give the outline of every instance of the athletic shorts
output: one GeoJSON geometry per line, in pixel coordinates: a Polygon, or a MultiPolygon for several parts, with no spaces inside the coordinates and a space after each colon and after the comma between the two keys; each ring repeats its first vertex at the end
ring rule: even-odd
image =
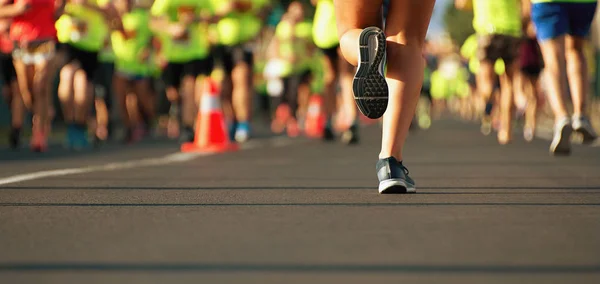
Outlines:
{"type": "Polygon", "coordinates": [[[30,42],[26,47],[22,47],[17,43],[15,43],[15,47],[12,54],[14,60],[18,60],[26,65],[34,65],[51,60],[54,56],[56,52],[55,48],[56,48],[55,42],[52,40],[38,40],[40,41],[30,42]]]}
{"type": "Polygon", "coordinates": [[[523,41],[520,47],[520,68],[523,74],[531,77],[535,77],[539,76],[543,67],[543,61],[542,54],[536,39],[532,39],[528,38],[523,41]]]}
{"type": "Polygon", "coordinates": [[[2,77],[3,84],[7,85],[14,80],[16,80],[16,73],[13,62],[12,55],[10,54],[2,54],[4,53],[0,54],[0,72],[2,77]]]}
{"type": "Polygon", "coordinates": [[[520,39],[512,36],[497,34],[492,34],[490,35],[478,35],[478,40],[477,59],[481,61],[495,62],[499,59],[502,59],[507,66],[519,57],[519,49],[520,39]]]}
{"type": "Polygon", "coordinates": [[[68,63],[78,62],[83,70],[86,74],[86,78],[90,81],[93,81],[95,73],[99,65],[98,56],[98,52],[92,52],[83,50],[68,44],[63,45],[65,51],[66,61],[68,63]]]}
{"type": "Polygon", "coordinates": [[[531,17],[536,29],[538,39],[542,41],[558,37],[566,34],[579,37],[586,37],[589,33],[596,9],[597,3],[537,3],[532,5],[531,12],[531,17]]]}
{"type": "Polygon", "coordinates": [[[226,46],[220,45],[215,48],[215,54],[221,63],[224,70],[227,74],[231,73],[235,65],[240,62],[246,62],[249,66],[253,66],[254,60],[252,51],[243,45],[233,46],[226,46]]]}
{"type": "Polygon", "coordinates": [[[164,83],[168,87],[180,88],[182,78],[186,76],[191,76],[196,77],[200,75],[210,75],[213,69],[214,65],[212,56],[209,56],[203,59],[199,59],[184,63],[168,63],[164,70],[162,72],[161,77],[164,83]]]}

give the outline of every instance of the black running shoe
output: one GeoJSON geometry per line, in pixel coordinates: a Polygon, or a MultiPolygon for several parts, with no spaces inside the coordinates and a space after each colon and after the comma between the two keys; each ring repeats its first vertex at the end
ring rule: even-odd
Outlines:
{"type": "Polygon", "coordinates": [[[379,193],[384,194],[412,193],[416,193],[416,186],[414,181],[408,175],[409,173],[407,168],[405,167],[393,157],[378,160],[376,167],[379,184],[379,193]]]}
{"type": "Polygon", "coordinates": [[[9,136],[9,144],[11,149],[16,149],[20,146],[21,132],[21,128],[11,128],[9,136]]]}
{"type": "Polygon", "coordinates": [[[327,142],[333,141],[335,140],[335,136],[333,130],[331,128],[327,127],[325,127],[323,134],[322,139],[327,142]]]}
{"type": "Polygon", "coordinates": [[[179,142],[182,143],[187,143],[192,142],[194,141],[194,137],[195,135],[193,127],[188,126],[184,126],[180,131],[179,142]]]}
{"type": "Polygon", "coordinates": [[[354,77],[353,84],[354,99],[360,111],[369,118],[374,119],[380,118],[385,112],[387,108],[389,94],[387,85],[384,74],[384,69],[386,58],[386,39],[382,30],[377,27],[368,27],[361,32],[359,39],[359,59],[357,71],[354,77]]]}

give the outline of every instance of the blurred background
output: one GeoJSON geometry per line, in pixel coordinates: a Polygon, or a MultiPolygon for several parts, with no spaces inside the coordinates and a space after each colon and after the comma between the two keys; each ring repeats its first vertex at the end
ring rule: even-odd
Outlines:
{"type": "MultiPolygon", "coordinates": [[[[236,98],[231,103],[224,94],[224,110],[227,115],[230,128],[239,132],[238,122],[262,123],[269,126],[273,132],[281,133],[283,128],[288,128],[288,135],[296,136],[303,131],[309,100],[307,96],[322,95],[326,90],[327,71],[324,66],[327,54],[313,42],[316,6],[323,0],[281,1],[256,1],[253,8],[242,13],[255,15],[260,20],[259,31],[249,40],[245,41],[243,47],[252,58],[251,71],[252,80],[241,88],[247,88],[249,99],[241,108],[248,108],[249,118],[239,118],[240,110],[236,111],[236,98]],[[305,65],[310,77],[302,77],[300,83],[285,88],[296,88],[291,99],[276,93],[288,92],[277,89],[278,83],[287,80],[273,81],[273,77],[284,78],[285,68],[277,65],[280,59],[274,58],[272,48],[279,29],[284,30],[282,18],[289,14],[292,1],[302,5],[301,20],[311,26],[304,27],[309,35],[302,39],[304,46],[291,48],[291,52],[298,56],[288,63],[305,65]],[[281,122],[279,128],[276,122],[281,119],[279,106],[294,105],[293,123],[281,122]],[[279,96],[285,97],[277,101],[272,99],[279,96]]],[[[428,129],[435,125],[435,120],[450,116],[464,120],[478,122],[486,104],[476,93],[470,51],[474,49],[468,41],[474,34],[472,12],[457,9],[453,0],[437,0],[427,39],[426,54],[428,63],[424,85],[424,94],[414,120],[414,128],[428,129]]],[[[135,10],[145,10],[148,15],[146,26],[152,27],[146,42],[142,44],[152,48],[139,48],[137,57],[144,57],[152,73],[144,73],[143,79],[147,81],[153,96],[138,95],[136,100],[151,100],[154,107],[152,118],[145,117],[143,110],[136,122],[144,125],[145,132],[133,141],[148,136],[162,136],[190,142],[194,137],[181,137],[193,124],[196,113],[185,115],[184,106],[175,104],[170,97],[164,73],[172,71],[161,54],[160,46],[167,46],[167,41],[176,42],[173,38],[164,41],[152,21],[158,20],[161,12],[151,13],[151,9],[160,10],[160,5],[151,0],[132,1],[127,11],[116,13],[122,16],[135,10]]],[[[122,76],[114,68],[114,59],[101,59],[99,63],[108,63],[109,71],[100,71],[106,78],[102,83],[94,78],[88,80],[93,86],[93,98],[112,96],[104,118],[98,118],[98,108],[107,108],[90,100],[86,103],[92,108],[86,118],[88,130],[85,134],[91,145],[129,135],[135,123],[124,123],[121,118],[124,108],[118,108],[119,98],[115,95],[112,77],[124,78],[124,82],[133,83],[132,77],[122,76]],[[116,134],[120,128],[126,134],[116,134]],[[99,120],[103,129],[99,131],[99,120]]],[[[64,108],[59,97],[59,88],[62,68],[69,64],[71,50],[65,46],[77,46],[78,39],[72,37],[57,45],[56,66],[50,71],[51,129],[47,138],[52,141],[62,141],[69,130],[70,121],[66,121],[64,108]]],[[[200,43],[206,40],[213,67],[209,73],[192,72],[194,76],[206,76],[222,83],[230,68],[217,49],[222,46],[237,47],[241,44],[224,44],[222,35],[213,35],[212,26],[216,27],[233,13],[228,12],[213,20],[207,18],[195,19],[194,25],[206,24],[207,29],[198,33],[200,43]]],[[[591,81],[589,110],[592,123],[597,130],[600,125],[600,75],[596,67],[600,65],[600,20],[596,17],[592,30],[590,43],[585,48],[589,66],[588,70],[591,81]]],[[[549,106],[545,101],[544,77],[543,72],[536,88],[537,120],[534,131],[551,131],[553,121],[549,106]]],[[[8,146],[11,133],[11,108],[6,89],[4,99],[0,101],[0,145],[8,146]]],[[[531,103],[525,94],[515,93],[515,121],[524,121],[527,107],[531,103]]],[[[338,96],[337,108],[333,115],[338,117],[338,129],[343,129],[353,123],[351,118],[342,118],[346,112],[342,96],[338,96]]],[[[19,144],[23,145],[31,135],[33,115],[26,109],[19,144]]],[[[237,136],[234,132],[230,137],[241,143],[251,137],[245,132],[237,136]]],[[[114,30],[104,34],[98,46],[107,46],[104,42],[114,36],[114,30]]],[[[66,9],[62,18],[72,12],[72,19],[80,17],[75,8],[66,9]]],[[[58,19],[56,27],[59,35],[72,26],[60,24],[58,19]]],[[[124,2],[107,0],[92,4],[103,8],[112,3],[124,2]]],[[[213,1],[213,13],[221,3],[236,3],[241,1],[213,1]]],[[[201,97],[198,84],[195,99],[198,104],[201,97]]],[[[188,73],[180,70],[176,76],[183,78],[188,73]]],[[[7,87],[6,76],[2,76],[1,86],[7,87]]],[[[285,49],[280,38],[276,50],[285,49]]],[[[102,50],[93,54],[102,57],[102,50]]],[[[240,28],[248,23],[238,22],[240,28]]],[[[187,107],[197,110],[198,105],[187,107]]],[[[73,2],[65,5],[80,5],[73,2]]],[[[303,27],[295,23],[298,30],[303,27]]],[[[145,92],[136,89],[132,92],[145,92]]],[[[180,89],[181,94],[187,91],[180,89]]]]}

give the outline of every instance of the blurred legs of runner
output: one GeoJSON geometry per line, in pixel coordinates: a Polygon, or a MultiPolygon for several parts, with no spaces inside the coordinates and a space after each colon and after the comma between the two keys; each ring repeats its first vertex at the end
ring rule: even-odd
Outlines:
{"type": "Polygon", "coordinates": [[[95,84],[95,96],[96,124],[95,143],[108,140],[112,132],[111,118],[112,100],[114,96],[114,93],[112,85],[112,78],[114,70],[114,64],[111,62],[102,62],[99,66],[99,68],[96,73],[95,84]]]}
{"type": "Polygon", "coordinates": [[[62,105],[65,121],[68,125],[67,136],[67,147],[75,149],[80,149],[85,148],[89,145],[87,139],[87,121],[94,92],[93,78],[95,70],[97,67],[97,54],[90,52],[85,52],[72,47],[67,47],[69,61],[60,71],[60,82],[58,90],[58,95],[62,105]],[[86,67],[82,61],[86,61],[86,67]]]}
{"type": "Polygon", "coordinates": [[[355,67],[344,60],[341,54],[341,50],[339,50],[340,53],[338,57],[338,64],[340,88],[340,92],[342,99],[341,111],[346,115],[343,117],[350,121],[344,121],[344,125],[348,125],[349,128],[342,132],[341,141],[346,144],[353,144],[358,143],[359,139],[358,128],[358,112],[356,104],[354,100],[352,88],[353,75],[355,71],[355,67]]]}
{"type": "Polygon", "coordinates": [[[585,143],[589,143],[595,140],[597,136],[586,116],[585,104],[589,90],[589,85],[587,73],[587,64],[584,54],[585,38],[589,32],[596,8],[596,3],[537,3],[532,6],[532,19],[535,24],[548,76],[548,98],[553,110],[555,118],[554,138],[550,147],[550,152],[555,155],[569,154],[571,150],[570,143],[570,136],[574,129],[582,135],[585,143]],[[562,97],[567,91],[567,78],[568,76],[573,106],[573,118],[569,116],[562,97]]]}
{"type": "Polygon", "coordinates": [[[2,89],[2,94],[8,104],[11,114],[11,128],[9,136],[9,144],[12,149],[15,149],[19,147],[22,127],[24,118],[25,107],[20,93],[12,58],[10,54],[1,53],[0,56],[0,72],[4,83],[2,89]]]}
{"type": "Polygon", "coordinates": [[[324,107],[324,112],[326,116],[326,123],[323,135],[323,139],[326,141],[330,141],[334,140],[333,123],[333,116],[335,112],[337,104],[337,85],[339,77],[339,69],[341,65],[336,62],[339,61],[346,61],[343,59],[339,59],[341,51],[339,47],[334,50],[323,50],[324,54],[324,89],[323,97],[324,107]]]}
{"type": "Polygon", "coordinates": [[[337,109],[337,94],[338,82],[340,87],[340,92],[342,100],[342,107],[337,113],[344,112],[348,118],[352,119],[351,128],[345,131],[342,135],[343,142],[348,144],[358,142],[358,126],[357,128],[358,118],[356,106],[354,101],[351,87],[353,78],[354,66],[348,63],[342,56],[341,49],[338,47],[331,50],[324,50],[325,56],[324,70],[325,69],[324,107],[327,120],[323,137],[324,141],[330,141],[334,139],[333,122],[333,116],[337,109]]]}
{"type": "Polygon", "coordinates": [[[143,128],[150,125],[142,126],[142,122],[150,123],[154,117],[155,101],[155,97],[152,89],[150,85],[150,80],[144,76],[125,74],[117,71],[114,77],[113,84],[118,102],[123,123],[127,129],[126,136],[123,142],[128,144],[137,142],[142,139],[147,131],[143,128]],[[134,109],[132,112],[132,106],[134,109]]]}
{"type": "Polygon", "coordinates": [[[222,84],[222,96],[225,115],[233,120],[230,126],[230,137],[238,142],[242,143],[246,141],[250,138],[250,127],[249,123],[251,108],[251,96],[253,92],[252,78],[253,55],[244,45],[231,47],[223,46],[218,47],[222,62],[224,74],[222,84]]]}
{"type": "Polygon", "coordinates": [[[31,145],[32,150],[36,152],[42,152],[47,150],[47,137],[49,133],[48,125],[49,127],[48,110],[49,106],[48,91],[48,70],[49,62],[54,55],[55,49],[54,41],[47,40],[30,44],[29,47],[17,49],[14,54],[14,64],[21,94],[25,105],[30,106],[34,115],[31,145]]]}
{"type": "MultiPolygon", "coordinates": [[[[389,99],[383,119],[382,145],[377,168],[380,181],[379,192],[414,192],[416,189],[413,181],[408,177],[406,168],[402,164],[403,157],[402,150],[413,118],[421,87],[424,73],[425,63],[422,53],[426,34],[435,2],[434,0],[398,0],[390,3],[385,31],[387,43],[386,49],[388,61],[386,78],[389,91],[389,99]]],[[[342,52],[347,61],[356,67],[359,63],[359,39],[364,28],[375,26],[382,27],[382,1],[340,0],[336,0],[335,5],[338,30],[342,52]]]]}
{"type": "Polygon", "coordinates": [[[497,137],[500,144],[508,144],[512,138],[511,133],[514,104],[514,98],[513,94],[516,87],[514,78],[518,71],[519,66],[516,60],[518,56],[518,39],[511,36],[499,34],[485,34],[478,37],[478,55],[480,62],[479,73],[477,77],[478,89],[480,93],[486,101],[486,107],[484,116],[482,120],[482,133],[487,134],[491,133],[491,117],[493,104],[495,75],[496,77],[495,64],[498,59],[503,59],[505,66],[505,71],[499,78],[500,84],[499,109],[500,124],[497,137]]]}

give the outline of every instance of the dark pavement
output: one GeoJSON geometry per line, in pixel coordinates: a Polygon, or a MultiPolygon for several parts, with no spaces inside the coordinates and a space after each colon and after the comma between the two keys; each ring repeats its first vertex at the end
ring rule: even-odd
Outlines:
{"type": "Polygon", "coordinates": [[[156,141],[133,147],[110,146],[95,152],[46,154],[41,157],[26,153],[18,155],[0,151],[0,182],[11,176],[41,171],[52,171],[47,177],[0,185],[0,283],[383,283],[578,283],[600,283],[600,148],[575,146],[572,157],[553,158],[547,154],[548,141],[537,140],[527,145],[518,135],[512,145],[498,146],[493,137],[480,136],[477,125],[451,121],[435,121],[431,130],[412,133],[405,152],[405,162],[417,183],[418,193],[410,195],[378,195],[375,171],[380,136],[376,125],[363,129],[361,145],[352,147],[303,139],[272,138],[255,140],[242,150],[234,153],[196,157],[178,154],[174,142],[156,141]],[[70,174],[56,170],[83,168],[85,172],[70,174]]]}

